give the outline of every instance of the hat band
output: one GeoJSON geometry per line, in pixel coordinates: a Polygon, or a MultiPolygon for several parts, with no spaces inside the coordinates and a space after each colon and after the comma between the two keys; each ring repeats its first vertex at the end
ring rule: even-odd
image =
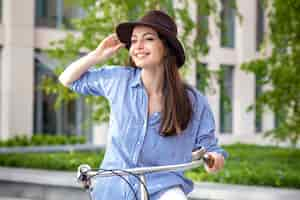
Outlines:
{"type": "Polygon", "coordinates": [[[165,30],[171,33],[176,36],[177,34],[177,30],[172,27],[168,26],[166,23],[162,23],[159,21],[151,22],[147,21],[143,21],[143,20],[140,22],[150,24],[164,28],[165,30]]]}

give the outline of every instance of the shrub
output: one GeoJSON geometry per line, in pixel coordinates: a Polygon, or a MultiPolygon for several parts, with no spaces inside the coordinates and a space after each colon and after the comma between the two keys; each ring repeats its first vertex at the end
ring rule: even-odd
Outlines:
{"type": "Polygon", "coordinates": [[[84,136],[80,136],[72,135],[71,136],[61,135],[40,134],[39,134],[29,137],[25,135],[19,135],[5,141],[0,141],[0,147],[6,147],[27,146],[32,146],[51,145],[55,145],[76,144],[82,144],[86,143],[86,139],[84,136]]]}

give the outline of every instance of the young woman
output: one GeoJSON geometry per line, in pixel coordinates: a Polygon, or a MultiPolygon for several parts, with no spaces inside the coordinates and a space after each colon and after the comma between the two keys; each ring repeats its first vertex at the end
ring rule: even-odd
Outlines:
{"type": "MultiPolygon", "coordinates": [[[[206,99],[199,91],[183,83],[177,70],[184,64],[185,58],[184,50],[177,36],[177,27],[172,18],[162,11],[154,10],[149,12],[138,21],[119,24],[116,29],[116,33],[105,38],[94,51],[74,62],[60,75],[59,79],[62,84],[81,94],[104,96],[109,100],[111,110],[109,131],[111,139],[107,146],[106,153],[101,168],[107,169],[126,168],[146,166],[157,166],[183,163],[191,161],[192,151],[202,146],[208,150],[210,155],[214,160],[214,166],[204,168],[209,172],[215,172],[223,168],[226,152],[218,146],[214,132],[215,128],[213,115],[206,99]],[[93,65],[103,62],[117,53],[119,49],[125,47],[129,50],[131,66],[105,66],[98,69],[90,69],[93,65]]],[[[146,175],[147,185],[151,200],[187,200],[186,196],[193,188],[193,183],[183,176],[183,172],[165,172],[146,175]]],[[[96,200],[107,199],[134,199],[134,195],[127,184],[118,177],[97,179],[93,187],[92,196],[96,200]]],[[[139,190],[138,181],[133,177],[128,177],[129,182],[135,190],[139,190]]]]}

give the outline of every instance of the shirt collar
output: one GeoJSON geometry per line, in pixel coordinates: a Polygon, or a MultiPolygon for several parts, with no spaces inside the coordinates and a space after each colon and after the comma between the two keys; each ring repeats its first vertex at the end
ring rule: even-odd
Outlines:
{"type": "Polygon", "coordinates": [[[131,82],[130,86],[132,87],[136,87],[142,85],[141,76],[141,69],[136,67],[134,72],[133,79],[131,82]]]}

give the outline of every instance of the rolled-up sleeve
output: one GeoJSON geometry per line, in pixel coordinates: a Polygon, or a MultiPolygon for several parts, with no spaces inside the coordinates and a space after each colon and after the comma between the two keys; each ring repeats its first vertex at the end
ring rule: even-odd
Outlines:
{"type": "Polygon", "coordinates": [[[215,122],[213,114],[208,104],[206,104],[203,108],[203,109],[200,115],[197,126],[196,138],[195,142],[194,149],[199,149],[197,148],[203,147],[209,152],[216,152],[221,154],[226,158],[228,157],[228,153],[218,145],[218,140],[215,135],[215,122]]]}
{"type": "Polygon", "coordinates": [[[104,68],[99,68],[101,69],[90,69],[86,72],[77,80],[72,83],[69,87],[69,88],[75,92],[86,95],[105,96],[105,94],[103,88],[103,84],[101,84],[101,79],[102,75],[100,75],[104,73],[104,68]]]}
{"type": "Polygon", "coordinates": [[[104,67],[90,69],[86,72],[77,80],[72,83],[69,87],[72,90],[77,93],[85,95],[103,96],[108,98],[111,94],[112,92],[116,92],[116,86],[118,85],[118,81],[122,78],[122,67],[118,66],[102,66],[104,67]]]}

